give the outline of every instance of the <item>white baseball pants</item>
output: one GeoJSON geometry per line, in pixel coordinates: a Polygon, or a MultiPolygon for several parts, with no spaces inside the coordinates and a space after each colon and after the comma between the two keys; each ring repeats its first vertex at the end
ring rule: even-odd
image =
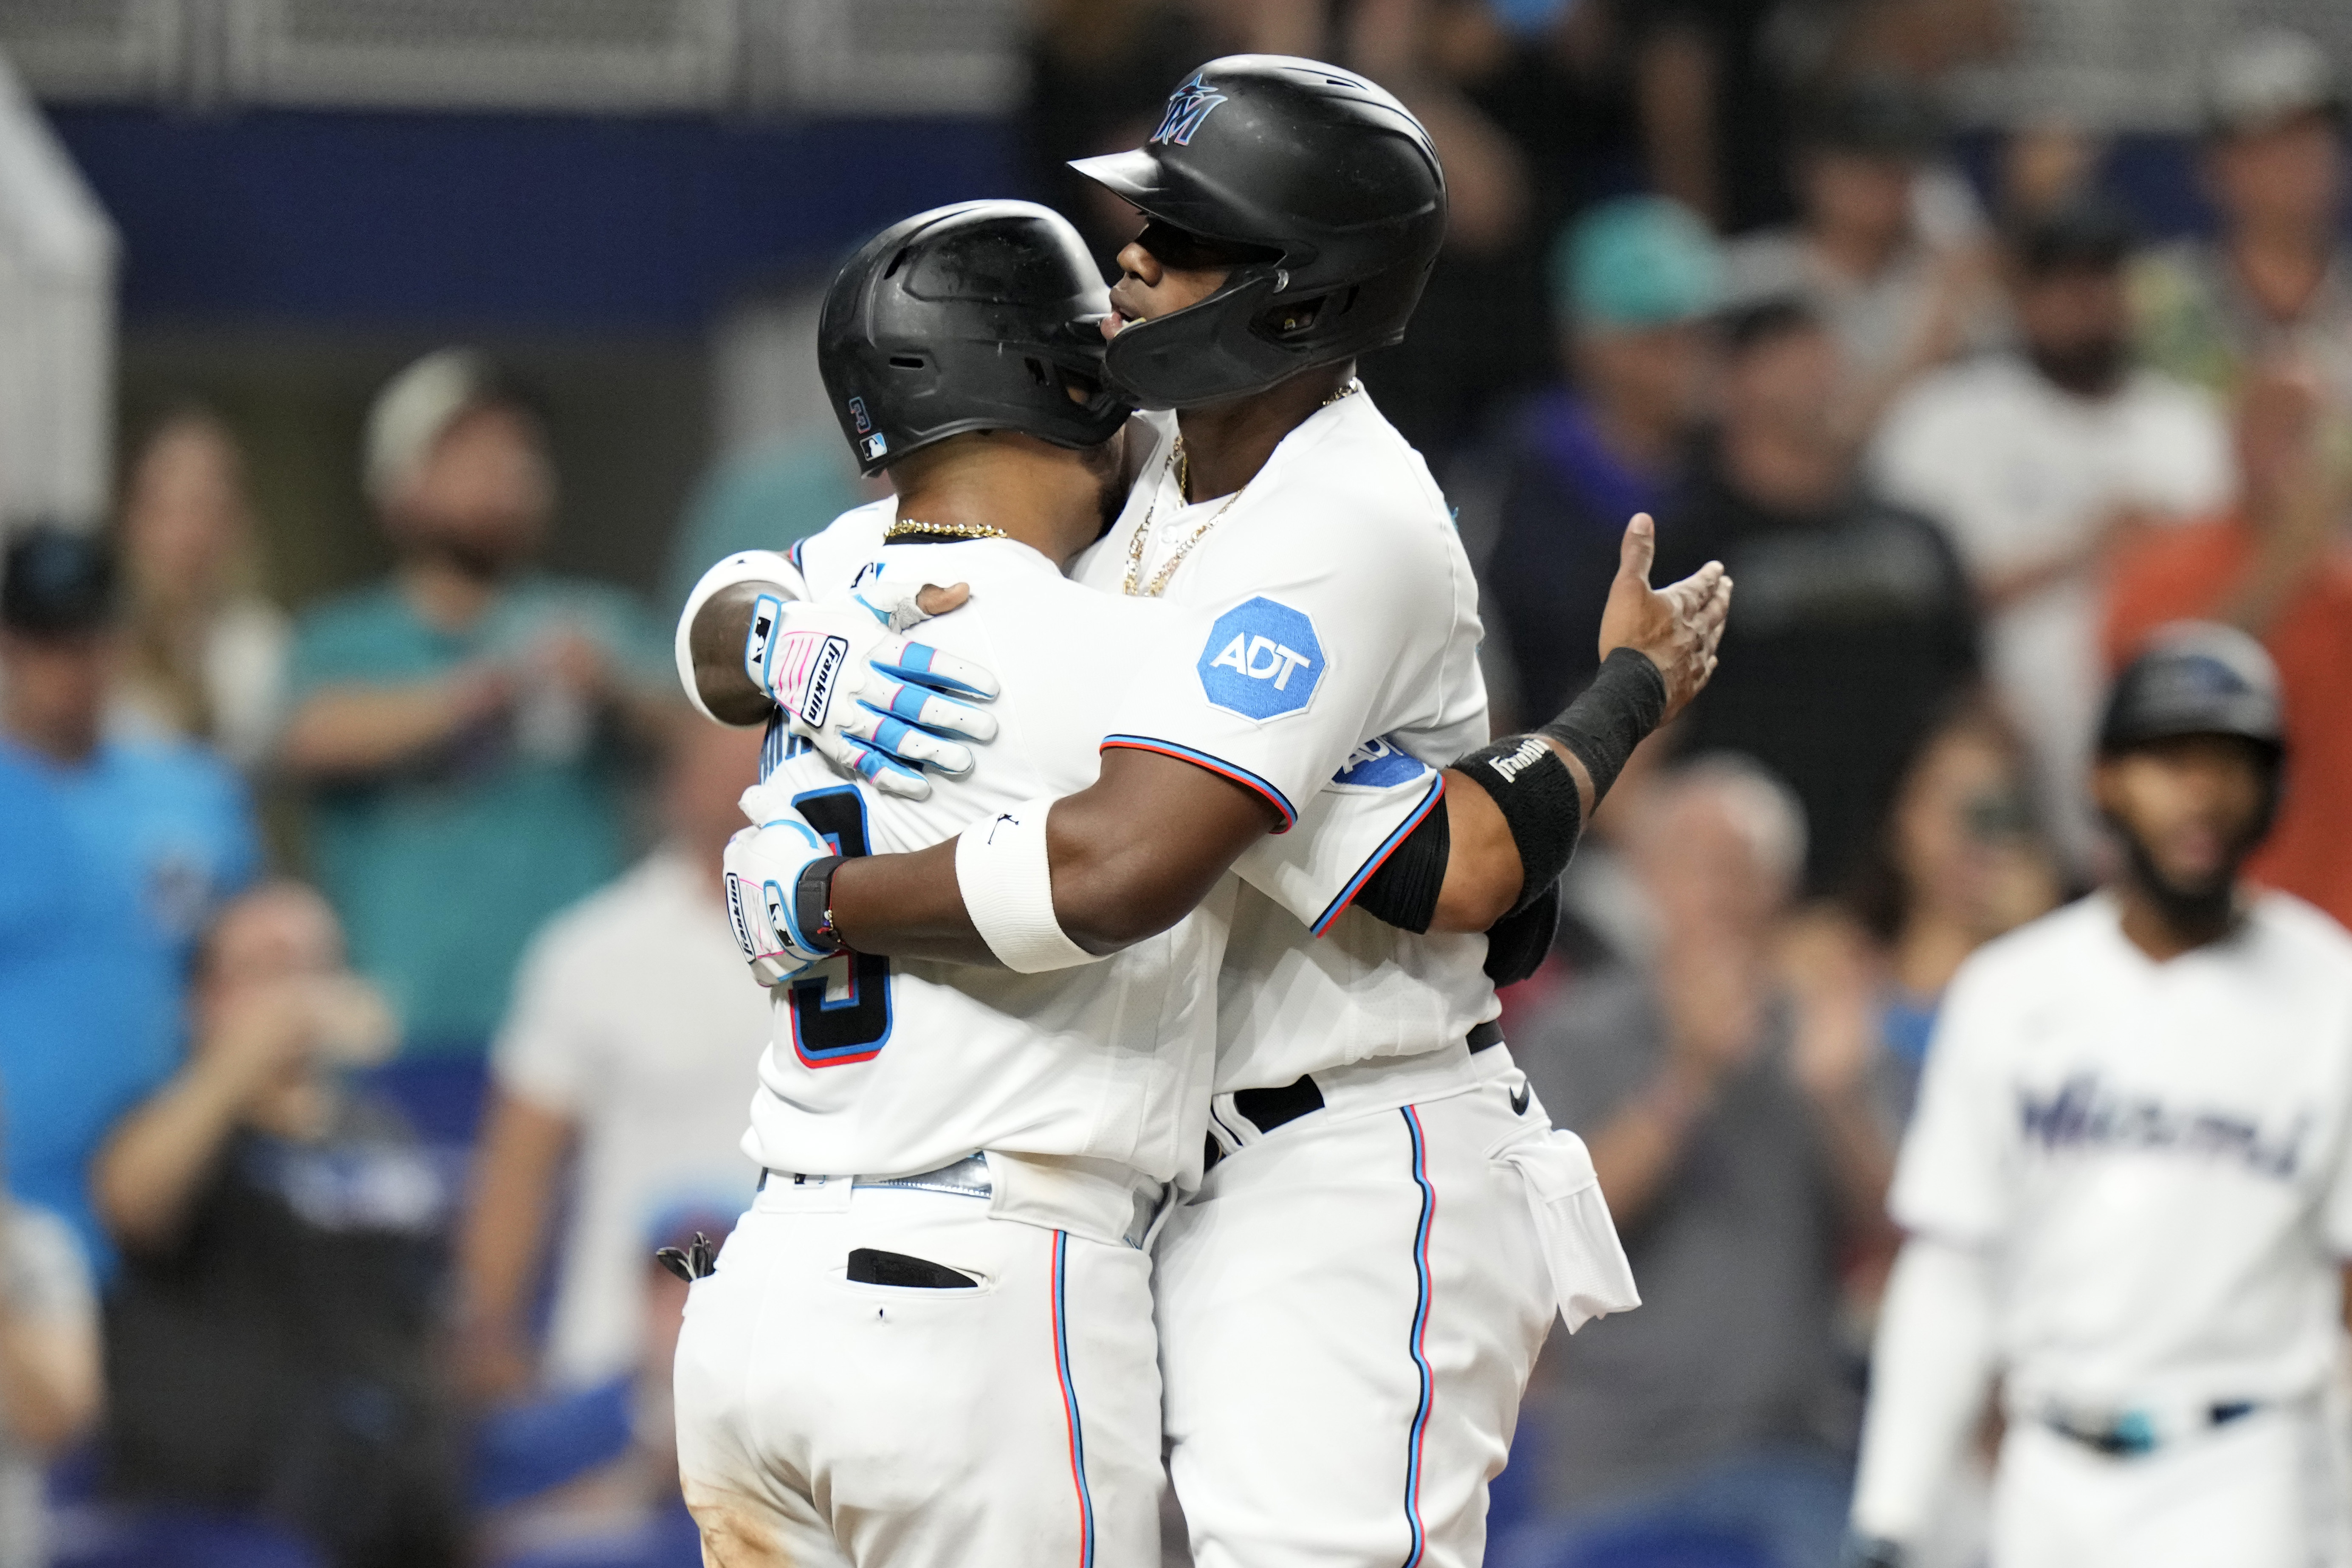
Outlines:
{"type": "Polygon", "coordinates": [[[2030,1419],[2014,1422],[2004,1436],[1993,1483],[1990,1568],[2336,1568],[2347,1561],[2342,1457],[2314,1408],[2297,1405],[2266,1408],[2138,1457],[2105,1457],[2030,1419]]]}
{"type": "Polygon", "coordinates": [[[1484,1556],[1487,1485],[1505,1465],[1523,1390],[1556,1306],[1554,1284],[1520,1166],[1497,1156],[1549,1126],[1499,1047],[1495,1077],[1457,1070],[1410,1103],[1378,1108],[1378,1075],[1353,1068],[1325,1088],[1326,1108],[1243,1142],[1210,1170],[1198,1194],[1169,1216],[1157,1246],[1155,1288],[1172,1477],[1200,1568],[1475,1568],[1484,1556]]]}
{"type": "Polygon", "coordinates": [[[726,1244],[714,1274],[691,1286],[675,1370],[680,1475],[711,1568],[1157,1568],[1160,1405],[1146,1253],[987,1215],[986,1199],[956,1194],[857,1187],[839,1179],[805,1190],[772,1179],[726,1244]],[[972,1289],[926,1289],[849,1282],[845,1260],[860,1247],[919,1258],[975,1277],[972,1289]]]}

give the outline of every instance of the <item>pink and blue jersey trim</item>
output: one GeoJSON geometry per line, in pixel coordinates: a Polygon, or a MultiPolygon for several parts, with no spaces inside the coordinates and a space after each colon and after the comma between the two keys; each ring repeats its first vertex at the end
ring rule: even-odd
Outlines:
{"type": "Polygon", "coordinates": [[[1422,800],[1363,864],[1336,899],[1311,922],[1310,929],[1318,939],[1352,902],[1368,881],[1438,804],[1444,794],[1444,773],[1433,769],[1431,784],[1422,800]]]}
{"type": "Polygon", "coordinates": [[[1056,1370],[1065,1405],[1070,1459],[1079,1512],[1080,1536],[1078,1568],[1094,1568],[1096,1539],[1095,1521],[1086,1474],[1083,1426],[1071,1374],[1066,1330],[1066,1287],[1067,1234],[1058,1230],[1054,1233],[1054,1258],[1052,1318],[1056,1370]]]}
{"type": "Polygon", "coordinates": [[[1427,1176],[1425,1139],[1414,1106],[1400,1108],[1408,1131],[1411,1148],[1411,1174],[1420,1193],[1421,1205],[1414,1244],[1417,1294],[1409,1345],[1418,1381],[1418,1404],[1409,1430],[1404,1506],[1410,1534],[1410,1551],[1401,1568],[1419,1568],[1424,1559],[1428,1539],[1422,1516],[1420,1494],[1427,1426],[1433,1403],[1433,1373],[1425,1351],[1432,1290],[1429,1252],[1435,1194],[1427,1176]]]}
{"type": "Polygon", "coordinates": [[[1262,796],[1277,811],[1283,820],[1276,832],[1287,832],[1297,822],[1297,812],[1279,788],[1251,771],[1205,752],[1175,742],[1138,735],[1114,734],[1105,738],[1099,749],[1136,749],[1172,757],[1223,776],[1262,796]]]}

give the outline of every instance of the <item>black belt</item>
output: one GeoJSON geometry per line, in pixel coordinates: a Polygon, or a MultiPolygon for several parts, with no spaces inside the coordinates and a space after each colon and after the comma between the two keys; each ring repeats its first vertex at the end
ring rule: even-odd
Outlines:
{"type": "MultiPolygon", "coordinates": [[[[2044,1413],[2042,1423],[2051,1430],[2096,1452],[2111,1458],[2136,1458],[2151,1452],[2161,1445],[2162,1436],[2144,1416],[2130,1414],[2096,1426],[2084,1425],[2057,1413],[2044,1413]]],[[[2255,1401],[2239,1401],[2214,1403],[2201,1412],[2201,1425],[2209,1428],[2225,1426],[2250,1415],[2261,1406],[2255,1401]]]]}
{"type": "MultiPolygon", "coordinates": [[[[1236,1090],[1232,1096],[1234,1110],[1265,1135],[1320,1108],[1326,1104],[1321,1092],[1311,1075],[1305,1075],[1286,1087],[1236,1090]]],[[[1465,1037],[1469,1051],[1475,1053],[1501,1043],[1504,1037],[1499,1024],[1491,1021],[1475,1026],[1465,1037]]],[[[1203,1173],[1223,1159],[1224,1152],[1213,1132],[1205,1138],[1203,1173]]]]}

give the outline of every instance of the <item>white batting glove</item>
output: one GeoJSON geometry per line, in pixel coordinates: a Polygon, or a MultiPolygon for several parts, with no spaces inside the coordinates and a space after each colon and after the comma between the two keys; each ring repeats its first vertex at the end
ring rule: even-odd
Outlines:
{"type": "Polygon", "coordinates": [[[803,738],[843,773],[866,780],[886,793],[919,800],[931,793],[925,768],[960,777],[975,765],[971,751],[951,736],[986,743],[998,731],[994,717],[960,699],[992,700],[1001,689],[992,672],[900,634],[929,616],[915,604],[919,589],[889,595],[870,588],[822,602],[788,601],[765,594],[756,602],[745,650],[746,673],[779,704],[791,733],[803,738]]]}
{"type": "Polygon", "coordinates": [[[730,927],[758,984],[767,988],[785,983],[837,951],[838,946],[801,929],[795,896],[802,875],[813,863],[835,856],[835,848],[781,800],[759,798],[765,793],[756,786],[746,793],[742,803],[755,821],[731,837],[722,857],[722,870],[730,927]]]}

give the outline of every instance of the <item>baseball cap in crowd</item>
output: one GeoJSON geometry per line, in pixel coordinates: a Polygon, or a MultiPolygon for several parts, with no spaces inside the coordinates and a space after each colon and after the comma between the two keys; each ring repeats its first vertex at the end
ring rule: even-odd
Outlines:
{"type": "Polygon", "coordinates": [[[1714,310],[1724,294],[1724,271],[1719,245],[1704,221],[1689,209],[1667,196],[1624,196],[1601,203],[1563,230],[1553,248],[1550,270],[1554,304],[1563,318],[1588,328],[1631,330],[1680,324],[1714,310]]]}
{"type": "Polygon", "coordinates": [[[2029,278],[2074,269],[2107,271],[2121,267],[2137,245],[2137,227],[2129,215],[2113,202],[2095,195],[2084,195],[2022,222],[2011,233],[2010,251],[2017,266],[2029,278]]]}
{"type": "Polygon", "coordinates": [[[1890,76],[1863,76],[1822,96],[1798,120],[1797,141],[1803,147],[1874,156],[1921,159],[1939,151],[1947,137],[1947,125],[1936,104],[1918,88],[1890,76]]]}
{"type": "Polygon", "coordinates": [[[35,637],[64,637],[96,630],[110,622],[114,609],[115,567],[111,551],[96,536],[43,523],[24,531],[8,544],[0,571],[0,627],[35,637]]]}
{"type": "Polygon", "coordinates": [[[363,477],[368,494],[381,504],[423,465],[436,441],[460,416],[487,404],[530,405],[512,377],[487,355],[467,347],[448,347],[430,353],[401,370],[380,390],[366,417],[363,438],[363,477]]]}
{"type": "Polygon", "coordinates": [[[2228,137],[2273,129],[2307,113],[2323,112],[2340,121],[2346,110],[2344,86],[2335,67],[2324,50],[2309,37],[2291,30],[2273,28],[2252,32],[2235,41],[2217,59],[2206,88],[2205,116],[2208,135],[2228,137]]]}

